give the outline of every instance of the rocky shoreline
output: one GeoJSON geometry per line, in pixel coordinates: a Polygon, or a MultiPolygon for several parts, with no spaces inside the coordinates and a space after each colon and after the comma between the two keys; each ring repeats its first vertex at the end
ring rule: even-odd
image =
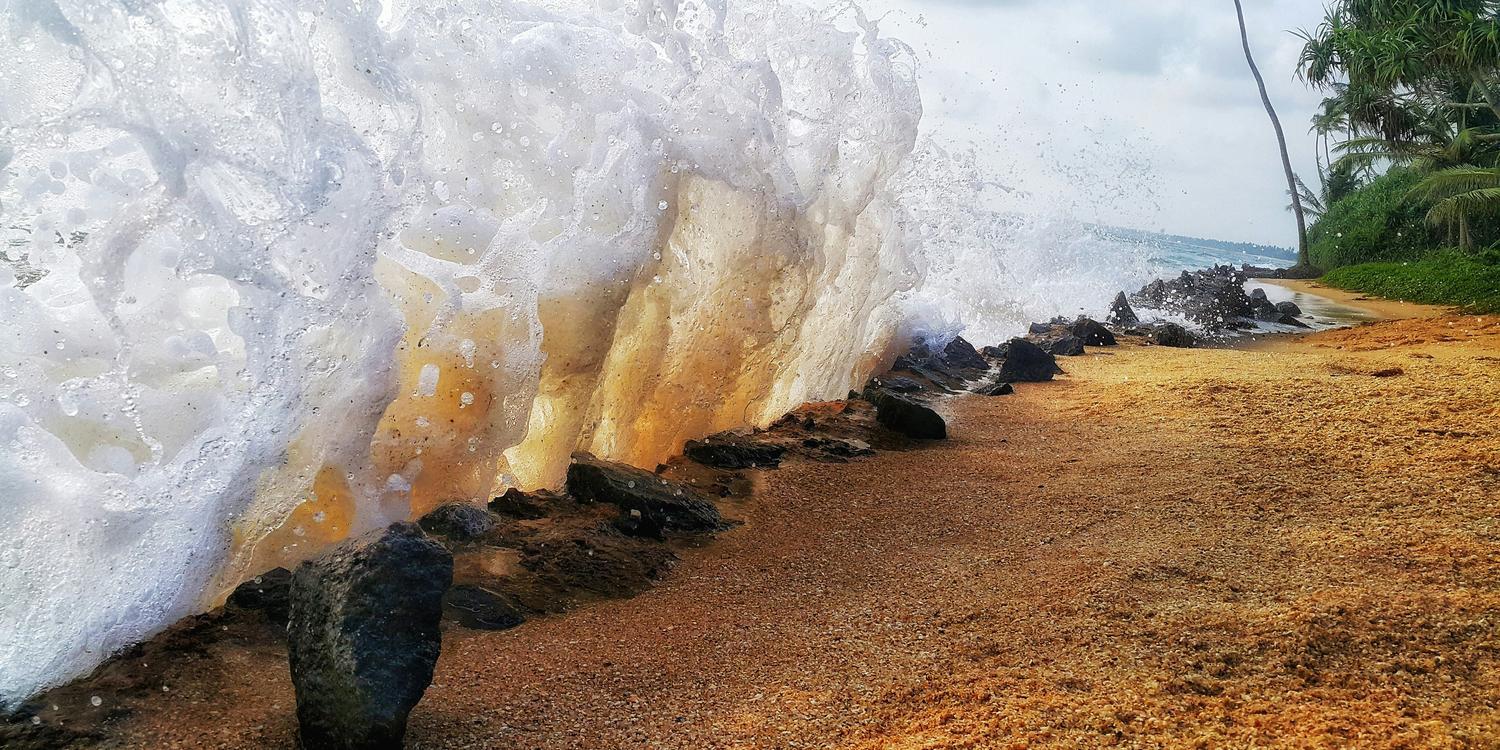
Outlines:
{"type": "Polygon", "coordinates": [[[1026,336],[979,349],[960,337],[941,344],[918,340],[881,375],[845,400],[803,406],[764,429],[730,431],[687,443],[682,456],[648,471],[577,454],[561,492],[511,490],[484,503],[455,503],[438,508],[412,524],[397,524],[373,537],[349,542],[291,571],[276,568],[240,586],[219,609],[189,619],[111,659],[88,677],[29,700],[0,725],[0,745],[19,748],[93,747],[108,738],[110,728],[161,689],[160,670],[168,661],[195,658],[212,640],[231,636],[289,659],[303,741],[309,747],[399,747],[407,715],[430,683],[444,627],[499,631],[595,601],[637,595],[670,570],[683,546],[702,544],[735,526],[733,507],[751,494],[751,471],[773,469],[786,460],[846,462],[887,450],[908,450],[949,435],[933,403],[955,393],[1008,396],[1018,383],[1045,382],[1064,372],[1057,358],[1083,355],[1091,347],[1115,347],[1120,336],[1160,346],[1194,346],[1196,336],[1169,320],[1143,323],[1132,305],[1185,315],[1209,335],[1222,330],[1244,330],[1260,320],[1295,326],[1295,310],[1277,307],[1243,290],[1244,273],[1225,267],[1190,273],[1117,297],[1105,325],[1088,318],[1032,324],[1026,336]]]}

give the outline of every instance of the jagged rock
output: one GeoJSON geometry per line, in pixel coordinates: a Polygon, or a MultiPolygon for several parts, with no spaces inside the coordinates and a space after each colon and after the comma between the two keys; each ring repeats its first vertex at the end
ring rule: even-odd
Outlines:
{"type": "Polygon", "coordinates": [[[481,586],[469,584],[453,585],[444,596],[442,602],[444,614],[450,619],[467,628],[482,630],[505,630],[521,625],[525,620],[519,603],[509,596],[495,592],[481,586]]]}
{"type": "Polygon", "coordinates": [[[1311,328],[1307,324],[1292,316],[1287,314],[1281,314],[1275,322],[1285,325],[1302,328],[1311,328]]]}
{"type": "Polygon", "coordinates": [[[984,347],[980,350],[982,355],[988,359],[997,360],[1003,360],[1006,356],[1008,352],[1008,344],[1003,344],[998,346],[988,346],[984,347]]]}
{"type": "Polygon", "coordinates": [[[722,433],[699,440],[690,441],[685,445],[684,455],[697,462],[718,468],[733,470],[757,467],[777,467],[785,454],[785,447],[755,441],[732,433],[722,433]]]}
{"type": "Polygon", "coordinates": [[[986,396],[1002,396],[1011,395],[1015,392],[1012,384],[1003,382],[987,386],[977,391],[978,394],[986,396]]]}
{"type": "Polygon", "coordinates": [[[1091,346],[1113,346],[1118,345],[1115,336],[1103,325],[1089,318],[1084,317],[1077,320],[1070,329],[1071,333],[1086,345],[1091,346]]]}
{"type": "Polygon", "coordinates": [[[928,342],[921,338],[914,339],[907,353],[897,358],[892,367],[892,371],[905,371],[921,376],[941,389],[951,392],[963,389],[967,382],[978,378],[988,371],[990,364],[972,345],[961,337],[956,337],[946,343],[941,351],[933,352],[928,342]]]}
{"type": "Polygon", "coordinates": [[[1256,304],[1253,314],[1255,320],[1263,322],[1277,322],[1283,315],[1272,304],[1263,300],[1256,304]]]}
{"type": "Polygon", "coordinates": [[[1028,328],[1028,335],[1044,335],[1050,333],[1052,329],[1051,323],[1031,323],[1028,328]]]}
{"type": "Polygon", "coordinates": [[[728,527],[715,505],[692,488],[634,467],[600,460],[587,453],[576,453],[568,470],[566,479],[568,492],[581,500],[613,504],[628,512],[634,510],[667,531],[693,533],[719,531],[728,527]]]}
{"type": "Polygon", "coordinates": [[[1049,352],[1057,356],[1079,356],[1085,354],[1085,348],[1082,340],[1071,334],[1066,334],[1050,342],[1048,348],[1049,352]]]}
{"type": "Polygon", "coordinates": [[[491,512],[519,519],[538,519],[553,515],[562,499],[553,493],[546,491],[528,493],[515,488],[509,488],[499,497],[492,499],[488,505],[491,512]]]}
{"type": "Polygon", "coordinates": [[[1303,315],[1300,307],[1291,301],[1284,301],[1275,304],[1275,308],[1284,315],[1295,316],[1303,315]]]}
{"type": "Polygon", "coordinates": [[[1168,322],[1157,325],[1152,334],[1153,341],[1158,345],[1181,348],[1192,348],[1195,344],[1195,339],[1192,334],[1180,325],[1168,322]]]}
{"type": "Polygon", "coordinates": [[[1262,303],[1270,304],[1265,291],[1263,288],[1255,288],[1248,293],[1249,298],[1253,304],[1262,303]]]}
{"type": "Polygon", "coordinates": [[[875,451],[866,443],[858,440],[819,436],[804,438],[801,443],[809,456],[819,461],[828,462],[844,463],[850,458],[863,456],[874,455],[875,451]]]}
{"type": "Polygon", "coordinates": [[[998,382],[1037,382],[1050,381],[1054,375],[1062,373],[1062,369],[1057,365],[1055,357],[1028,340],[1016,338],[1008,342],[1008,353],[999,373],[998,382]]]}
{"type": "Polygon", "coordinates": [[[438,507],[421,518],[418,522],[422,529],[429,533],[455,542],[464,543],[475,541],[496,527],[499,522],[495,516],[484,509],[468,503],[450,503],[438,507]]]}
{"type": "Polygon", "coordinates": [[[878,389],[873,389],[865,393],[865,398],[876,407],[876,420],[893,431],[918,439],[947,439],[946,422],[932,409],[905,396],[878,389]]]}
{"type": "Polygon", "coordinates": [[[943,365],[951,369],[988,371],[990,365],[980,354],[971,343],[960,337],[956,337],[947,343],[939,358],[943,365]]]}
{"type": "Polygon", "coordinates": [[[661,541],[665,539],[665,530],[662,525],[659,513],[648,517],[638,510],[620,510],[621,515],[612,524],[614,528],[627,536],[661,541]]]}
{"type": "Polygon", "coordinates": [[[244,609],[261,611],[272,623],[285,624],[288,618],[290,589],[292,572],[285,568],[278,567],[260,574],[238,586],[228,598],[227,604],[244,609]]]}
{"type": "Polygon", "coordinates": [[[295,688],[301,745],[306,748],[363,749],[401,748],[408,715],[430,683],[439,653],[443,595],[452,581],[453,556],[414,524],[398,522],[370,543],[351,542],[298,567],[292,578],[288,632],[291,675],[295,688]]]}
{"type": "Polygon", "coordinates": [[[882,388],[898,393],[916,393],[925,389],[920,383],[905,377],[894,376],[882,378],[872,378],[865,388],[875,387],[882,388]]]}
{"type": "Polygon", "coordinates": [[[1225,327],[1237,318],[1248,318],[1255,314],[1255,302],[1244,290],[1245,275],[1239,270],[1226,265],[1196,271],[1185,271],[1173,281],[1155,280],[1138,291],[1130,300],[1149,307],[1180,312],[1196,323],[1210,330],[1225,327]]]}
{"type": "Polygon", "coordinates": [[[1113,325],[1128,328],[1138,325],[1140,321],[1130,304],[1124,292],[1118,293],[1111,306],[1109,314],[1106,320],[1113,325]]]}

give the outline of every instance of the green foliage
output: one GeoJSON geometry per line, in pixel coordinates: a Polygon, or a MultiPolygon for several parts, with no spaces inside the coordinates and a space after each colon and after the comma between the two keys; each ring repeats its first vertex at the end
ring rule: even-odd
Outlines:
{"type": "Polygon", "coordinates": [[[1427,205],[1407,199],[1422,177],[1407,170],[1393,170],[1334,203],[1310,231],[1310,254],[1313,265],[1324,270],[1373,261],[1419,259],[1436,246],[1435,235],[1426,223],[1427,205]]]}
{"type": "Polygon", "coordinates": [[[1500,253],[1492,249],[1478,254],[1465,253],[1457,250],[1442,250],[1418,261],[1368,263],[1336,269],[1323,277],[1323,282],[1331,286],[1393,299],[1433,304],[1456,305],[1468,311],[1479,313],[1500,313],[1500,253]]]}

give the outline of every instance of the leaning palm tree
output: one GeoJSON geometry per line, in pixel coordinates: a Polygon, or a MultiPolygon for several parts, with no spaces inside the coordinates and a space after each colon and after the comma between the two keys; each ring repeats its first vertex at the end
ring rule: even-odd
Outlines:
{"type": "Polygon", "coordinates": [[[1299,245],[1297,267],[1306,269],[1311,267],[1305,215],[1301,203],[1296,176],[1292,166],[1283,129],[1270,99],[1262,76],[1254,60],[1249,41],[1243,11],[1240,0],[1234,0],[1245,56],[1252,74],[1257,84],[1262,102],[1270,118],[1276,135],[1297,225],[1299,245]]]}
{"type": "Polygon", "coordinates": [[[1435,171],[1413,187],[1408,196],[1409,200],[1433,203],[1426,220],[1433,226],[1446,226],[1457,229],[1459,247],[1467,251],[1474,247],[1470,226],[1473,218],[1500,216],[1500,169],[1468,166],[1435,171]]]}

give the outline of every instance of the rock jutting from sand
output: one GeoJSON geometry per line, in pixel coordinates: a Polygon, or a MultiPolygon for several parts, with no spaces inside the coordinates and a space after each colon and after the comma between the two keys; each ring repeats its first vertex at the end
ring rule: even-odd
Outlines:
{"type": "Polygon", "coordinates": [[[931,408],[906,395],[897,394],[877,388],[865,390],[864,397],[875,407],[877,420],[889,429],[915,439],[938,440],[947,438],[946,422],[931,408]]]}
{"type": "Polygon", "coordinates": [[[303,747],[337,750],[385,750],[402,747],[408,715],[430,684],[441,646],[442,600],[453,576],[453,558],[447,550],[427,537],[417,525],[398,522],[372,541],[352,541],[298,567],[292,578],[288,640],[291,675],[295,688],[300,741],[303,747]]]}
{"type": "Polygon", "coordinates": [[[1005,359],[999,371],[998,382],[1039,382],[1050,381],[1054,375],[1062,374],[1062,368],[1058,366],[1054,356],[1032,342],[1021,338],[1014,338],[1007,343],[1005,359]]]}
{"type": "Polygon", "coordinates": [[[669,531],[692,533],[717,531],[729,528],[714,504],[694,489],[632,466],[599,460],[588,453],[577,453],[567,472],[567,491],[582,501],[612,504],[627,512],[634,511],[669,531]]]}
{"type": "Polygon", "coordinates": [[[1106,320],[1109,323],[1124,328],[1128,328],[1138,325],[1140,321],[1137,315],[1131,306],[1124,292],[1118,293],[1111,305],[1110,311],[1106,320]]]}

